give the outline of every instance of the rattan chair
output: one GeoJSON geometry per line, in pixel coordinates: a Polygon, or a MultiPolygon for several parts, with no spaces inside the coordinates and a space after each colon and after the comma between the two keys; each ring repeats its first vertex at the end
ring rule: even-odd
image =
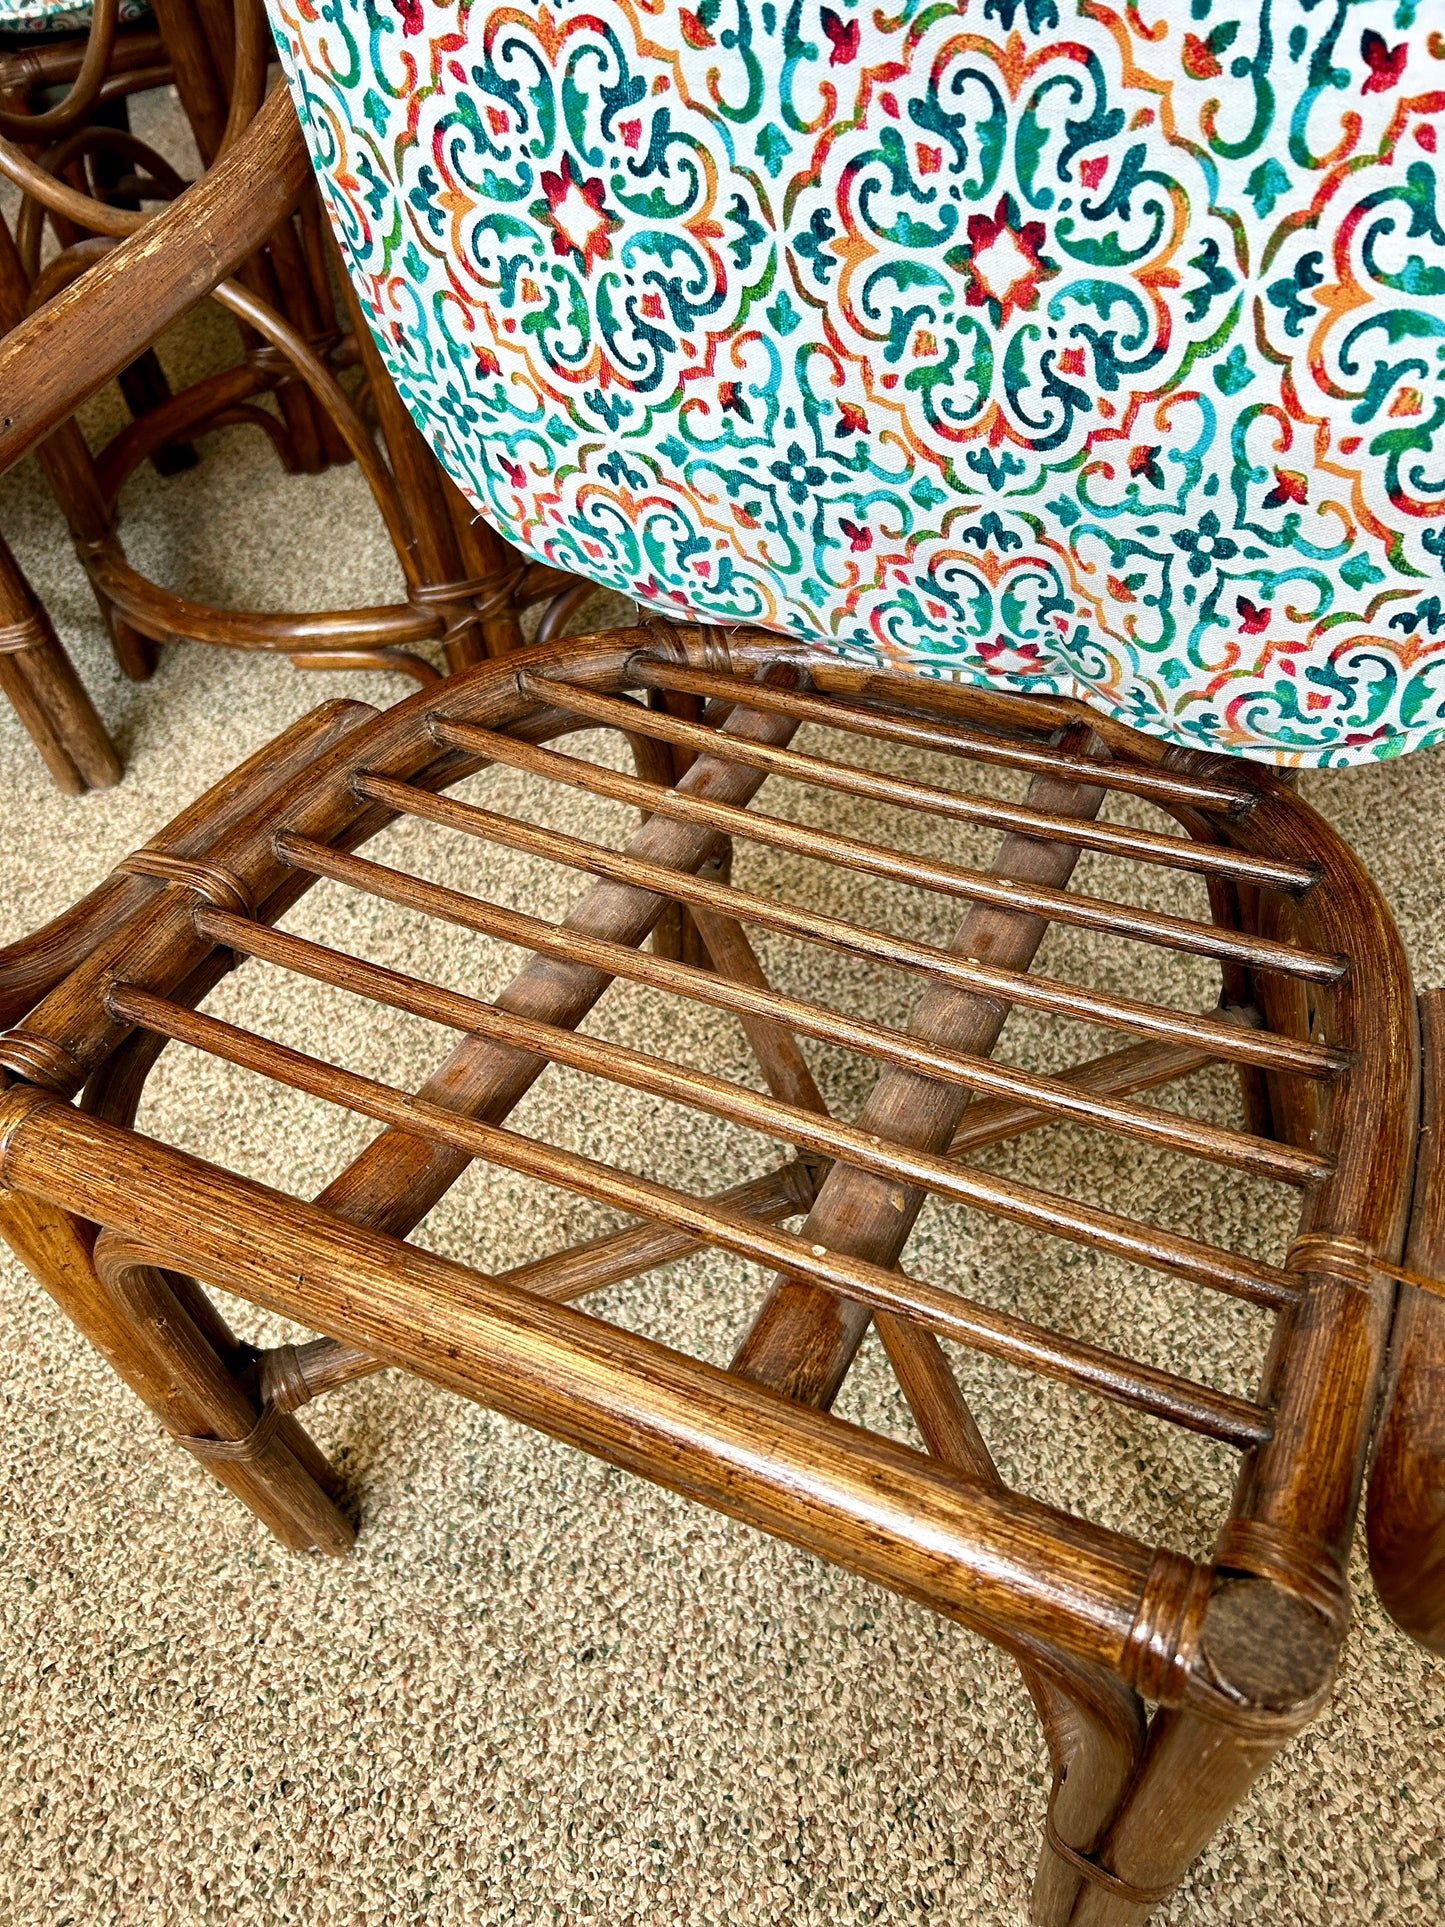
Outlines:
{"type": "MultiPolygon", "coordinates": [[[[1055,1776],[1033,1905],[1040,1927],[1124,1927],[1147,1918],[1265,1765],[1326,1702],[1350,1606],[1344,1575],[1372,1431],[1384,1414],[1370,1500],[1374,1569],[1400,1623],[1440,1641],[1441,1447],[1430,1397],[1445,1355],[1438,1284],[1439,1136],[1420,1134],[1420,1033],[1407,964],[1387,911],[1358,862],[1275,769],[1212,752],[1182,697],[1142,735],[1110,713],[1118,687],[1102,672],[1088,698],[905,673],[841,627],[833,643],[691,618],[695,600],[767,587],[760,489],[743,488],[731,575],[661,542],[665,490],[706,501],[697,465],[628,481],[668,451],[629,439],[615,393],[613,444],[556,437],[553,480],[602,505],[593,521],[527,522],[550,477],[458,412],[432,414],[420,349],[380,327],[405,397],[450,465],[479,452],[473,493],[551,562],[586,554],[603,581],[630,538],[666,567],[631,587],[679,614],[477,665],[384,714],[332,703],[292,729],[125,862],[74,912],[0,958],[2,1227],[13,1248],[178,1439],[288,1545],[345,1552],[354,1529],[295,1413],[310,1399],[386,1364],[402,1367],[807,1548],[978,1630],[1015,1656],[1041,1715],[1055,1776]],[[1207,1563],[1007,1487],[960,1387],[956,1362],[972,1350],[1237,1451],[1240,1470],[1207,1563]],[[1252,1395],[1007,1310],[901,1268],[925,1200],[1142,1267],[1186,1289],[1200,1331],[1220,1300],[1267,1314],[1252,1395]],[[285,1195],[135,1129],[147,1076],[171,1042],[352,1111],[381,1131],[312,1201],[285,1195]],[[1067,1198],[1001,1173],[981,1152],[1062,1122],[1299,1193],[1293,1231],[1271,1252],[1111,1206],[1091,1162],[1067,1198]],[[783,1144],[781,1167],[740,1150],[736,1181],[707,1196],[621,1166],[606,1141],[563,1147],[519,1130],[512,1112],[551,1066],[783,1144]],[[456,1038],[415,1092],[206,1012],[206,995],[238,965],[352,993],[456,1038]],[[622,1216],[623,1227],[494,1276],[407,1242],[447,1189],[475,1161],[573,1192],[622,1216]],[[570,1301],[702,1249],[741,1256],[770,1278],[724,1369],[585,1314],[570,1301]],[[531,955],[490,1001],[278,926],[319,880],[531,955]],[[360,852],[399,817],[418,835],[503,847],[581,879],[558,923],[360,852]],[[918,989],[908,1021],[771,988],[748,932],[903,974],[918,989]],[[754,887],[757,851],[813,858],[844,883],[923,891],[960,909],[951,941],[913,936],[904,904],[868,916],[754,887]],[[642,826],[617,848],[489,808],[485,771],[526,774],[640,810],[642,826]],[[867,1328],[877,1328],[922,1449],[830,1415],[867,1328]],[[666,1055],[617,1044],[583,1026],[614,982],[669,1000],[666,1055]],[[753,1048],[760,1085],[691,1061],[687,1006],[735,1014],[753,1048]],[[1213,1124],[1141,1097],[1218,1064],[1239,1070],[1243,1121],[1213,1124]],[[1164,951],[1218,968],[1218,1008],[1142,994],[1127,961],[1164,951]],[[856,1116],[830,1116],[801,1038],[850,1051],[877,1074],[856,1116]],[[260,1351],[230,1331],[204,1283],[294,1318],[318,1337],[260,1351]],[[1035,968],[1052,927],[1098,940],[1067,977],[1035,968]],[[994,1055],[1013,1010],[1045,1027],[1036,1059],[994,1055]],[[625,742],[635,774],[557,740],[600,728],[625,742]],[[844,835],[818,801],[875,804],[889,827],[844,835]],[[941,855],[920,832],[997,833],[992,856],[941,855]],[[890,774],[879,750],[936,754],[933,776],[890,774]],[[812,816],[754,805],[764,787],[813,796],[812,816]],[[1193,906],[1160,905],[1149,878],[1192,878],[1193,906]],[[1108,858],[1103,887],[1070,887],[1082,858],[1108,858]],[[604,485],[634,502],[630,528],[607,508],[604,485]],[[1119,1036],[1079,1048],[1072,1025],[1119,1036]]],[[[1,464],[76,405],[65,344],[80,315],[115,314],[122,357],[136,287],[157,307],[177,298],[188,269],[127,243],[0,347],[0,378],[17,377],[1,464]]],[[[1429,732],[1416,709],[1361,733],[1326,674],[1307,740],[1275,740],[1280,761],[1376,754],[1429,732]]],[[[201,193],[287,180],[298,150],[283,104],[274,100],[201,193]]],[[[780,514],[835,511],[823,467],[781,449],[780,514]]],[[[641,104],[674,98],[603,72],[619,141],[645,165],[641,104]]],[[[1214,510],[1176,528],[1188,588],[1226,560],[1214,510]]],[[[568,165],[544,191],[578,254],[598,199],[568,165]]],[[[979,508],[977,553],[1008,587],[1012,507],[979,508]]],[[[502,123],[472,117],[501,141],[520,96],[478,57],[502,123]]],[[[879,597],[940,580],[933,564],[869,578],[879,597]]],[[[318,112],[302,40],[290,58],[315,133],[318,112]]],[[[1430,1003],[1428,1082],[1438,1104],[1440,1007],[1430,1003]]],[[[1304,666],[1347,679],[1330,633],[1304,666]]],[[[692,16],[700,55],[719,44],[717,11],[692,16]]],[[[1008,445],[976,443],[1002,490],[1008,445]]],[[[889,507],[847,539],[880,547],[889,507]]],[[[742,373],[728,402],[767,410],[742,373]]],[[[1265,729],[1245,706],[1220,733],[1265,729]]],[[[839,16],[840,68],[860,50],[839,16]]]]}
{"type": "MultiPolygon", "coordinates": [[[[113,189],[133,166],[140,146],[129,138],[124,104],[131,93],[170,82],[174,72],[157,30],[130,1],[107,0],[97,11],[47,0],[7,0],[0,8],[0,136],[37,161],[73,174],[88,164],[113,189]]],[[[120,760],[45,611],[8,547],[0,537],[0,689],[9,698],[58,787],[75,794],[113,784],[120,777],[120,760]]],[[[31,284],[8,228],[0,218],[0,332],[18,325],[26,313],[31,284]]],[[[159,403],[169,393],[155,357],[148,353],[121,374],[129,396],[138,410],[159,403]]],[[[63,501],[68,492],[63,463],[50,462],[52,484],[63,501]]],[[[195,455],[191,451],[166,449],[157,454],[169,467],[195,455]]]]}
{"type": "MultiPolygon", "coordinates": [[[[274,176],[248,205],[238,199],[222,239],[205,204],[188,203],[196,218],[158,230],[189,267],[192,301],[147,310],[145,327],[124,324],[134,352],[115,372],[135,417],[94,456],[75,422],[62,423],[39,450],[49,483],[66,517],[123,673],[139,681],[153,672],[157,644],[181,639],[285,653],[300,668],[380,668],[428,683],[439,671],[416,644],[438,644],[450,669],[518,644],[521,612],[542,601],[541,632],[560,631],[591,586],[522,558],[476,517],[441,469],[395,393],[343,276],[332,274],[333,251],[310,179],[294,168],[281,184],[274,176]],[[195,464],[192,437],[244,425],[264,432],[288,473],[316,473],[332,463],[359,460],[397,554],[405,599],[378,607],[335,611],[246,611],[213,606],[147,579],[128,561],[118,526],[118,500],[128,478],[148,459],[167,473],[195,464]],[[150,343],[197,299],[213,293],[238,321],[243,358],[172,395],[150,343]],[[215,287],[218,243],[235,274],[215,287]],[[360,365],[360,393],[341,379],[360,365]]],[[[227,153],[257,111],[272,50],[261,0],[235,0],[235,24],[186,0],[165,0],[156,21],[115,40],[116,0],[105,0],[84,42],[11,57],[10,92],[35,111],[5,110],[7,69],[0,56],[0,168],[23,195],[15,237],[0,224],[0,327],[10,328],[151,218],[141,207],[172,202],[185,185],[164,158],[126,132],[96,120],[96,110],[141,88],[174,81],[205,168],[227,153]],[[35,93],[78,69],[67,96],[52,107],[35,93]],[[41,242],[48,222],[61,246],[42,262],[41,242]],[[130,169],[122,178],[104,167],[118,158],[130,169]]],[[[116,781],[120,763],[45,614],[8,552],[0,552],[0,678],[58,785],[74,793],[116,781]]]]}
{"type": "Polygon", "coordinates": [[[1416,1030],[1408,971],[1386,911],[1347,848],[1275,777],[1255,767],[1161,747],[1061,702],[966,691],[832,665],[769,636],[687,629],[620,631],[473,669],[379,717],[352,703],[320,709],[125,862],[77,914],[10,954],[3,1002],[20,1021],[0,1043],[0,1223],[11,1245],[168,1428],[287,1545],[344,1552],[353,1534],[325,1465],[293,1415],[306,1400],[386,1364],[399,1365],[852,1568],[984,1633],[1018,1658],[1054,1755],[1055,1789],[1034,1904],[1039,1922],[1143,1919],[1270,1758],[1325,1702],[1349,1610],[1343,1566],[1382,1373],[1416,1141],[1416,1030]],[[1010,1491],[1000,1482],[942,1340],[1218,1440],[1241,1456],[1235,1495],[1208,1565],[1010,1491]],[[1201,1323],[1215,1293],[1273,1315],[1256,1395],[1243,1396],[1008,1312],[897,1267],[927,1197],[1189,1281],[1201,1323]],[[147,1073],[172,1039],[375,1121],[381,1135],[311,1203],[282,1195],[135,1131],[147,1073]],[[984,1146],[1069,1120],[1298,1190],[1298,1233],[1269,1259],[1000,1176],[975,1159],[984,1146]],[[509,1127],[508,1113],[552,1063],[782,1141],[786,1162],[703,1197],[509,1127]],[[238,960],[344,990],[438,1025],[437,1069],[416,1093],[274,1041],[196,1007],[238,960]],[[601,1202],[634,1222],[498,1277],[435,1257],[404,1240],[475,1158],[601,1202]],[[775,1275],[725,1371],[585,1315],[571,1301],[703,1247],[741,1255],[775,1275]],[[491,1002],[273,926],[318,878],[534,954],[491,1002]],[[580,894],[560,925],[366,857],[356,847],[397,814],[578,872],[580,894]],[[718,880],[718,858],[736,844],[817,857],[851,875],[920,887],[969,906],[947,947],[911,938],[907,908],[863,923],[718,880]],[[1203,1013],[1122,993],[1116,962],[1089,981],[1056,981],[1029,968],[1053,922],[1218,962],[1224,1008],[1203,1013]],[[752,928],[908,972],[921,993],[907,1028],[771,990],[749,943],[752,928]],[[620,850],[519,821],[445,789],[486,765],[637,805],[644,824],[620,850]],[[927,1453],[827,1416],[870,1320],[875,1320],[927,1453]],[[1066,887],[1082,851],[1203,877],[1216,920],[1162,913],[1066,887]],[[1048,1073],[990,1054],[1012,1008],[1119,1031],[1119,1046],[1048,1073]],[[749,806],[765,782],[899,806],[900,830],[865,841],[749,806]],[[612,981],[644,986],[677,1006],[665,1057],[612,1044],[579,1028],[612,981]],[[1231,1129],[1140,1100],[1140,1093],[1219,1061],[1241,1069],[1248,1125],[1231,1129]],[[755,1050],[764,1088],[713,1075],[686,1046],[688,1002],[736,1014],[755,1050]],[[841,1045],[878,1067],[873,1093],[851,1121],[828,1115],[798,1039],[841,1045]],[[233,1335],[197,1282],[213,1283],[325,1335],[260,1353],[233,1335]],[[909,851],[916,814],[1001,831],[994,862],[978,869],[909,851]],[[884,775],[850,748],[923,746],[957,759],[958,781],[934,785],[884,775]],[[564,732],[604,725],[636,746],[637,776],[551,746],[564,732]],[[686,912],[710,968],[639,947],[670,905],[686,912]],[[969,789],[976,764],[1028,779],[1017,802],[969,789]],[[1148,828],[1111,820],[1118,799],[1148,805],[1148,828]],[[822,753],[789,746],[803,723],[827,730],[822,753]],[[658,697],[705,704],[700,722],[649,705],[658,697]]]}

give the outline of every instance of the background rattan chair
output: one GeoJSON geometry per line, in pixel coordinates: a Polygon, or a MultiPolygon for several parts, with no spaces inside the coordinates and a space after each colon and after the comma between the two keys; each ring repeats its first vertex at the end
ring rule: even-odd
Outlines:
{"type": "MultiPolygon", "coordinates": [[[[117,375],[136,418],[94,456],[74,421],[60,425],[39,451],[49,482],[65,514],[123,672],[138,680],[151,674],[158,642],[188,640],[288,653],[299,668],[376,666],[429,682],[438,671],[416,644],[437,644],[452,669],[519,642],[521,610],[540,601],[543,632],[556,633],[590,589],[558,571],[526,563],[477,518],[441,470],[396,396],[343,277],[332,273],[331,247],[314,189],[304,175],[290,182],[290,200],[259,196],[267,221],[240,209],[235,223],[250,245],[217,295],[239,323],[243,358],[173,394],[150,344],[176,312],[157,320],[117,375]],[[242,424],[265,432],[288,473],[309,473],[359,458],[395,547],[406,599],[379,607],[325,612],[246,611],[215,607],[146,579],[126,558],[118,526],[118,498],[128,478],[148,459],[169,473],[194,465],[193,437],[242,424]]],[[[114,41],[115,0],[108,0],[67,62],[81,71],[63,101],[49,108],[35,94],[68,71],[59,46],[15,57],[11,97],[40,111],[0,110],[0,166],[23,196],[14,240],[0,223],[0,326],[10,327],[147,218],[140,205],[171,200],[185,184],[166,159],[125,131],[96,120],[95,110],[143,88],[174,81],[203,169],[233,144],[259,104],[272,49],[260,0],[238,0],[234,20],[179,0],[158,9],[157,23],[114,41]],[[41,263],[47,222],[61,245],[41,263]]],[[[6,552],[0,572],[10,656],[0,674],[57,782],[75,792],[117,779],[119,763],[40,605],[6,552]]],[[[208,262],[215,233],[171,229],[168,244],[208,262]]]]}

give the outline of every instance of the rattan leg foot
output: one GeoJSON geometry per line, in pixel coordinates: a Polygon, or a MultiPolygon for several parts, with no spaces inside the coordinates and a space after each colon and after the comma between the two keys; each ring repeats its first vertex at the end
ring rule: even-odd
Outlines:
{"type": "MultiPolygon", "coordinates": [[[[1031,1895],[1030,1916],[1032,1927],[1067,1927],[1085,1879],[1072,1855],[1092,1852],[1116,1810],[1137,1758],[1137,1710],[1126,1705],[1130,1697],[1117,1689],[1095,1706],[1067,1694],[1059,1684],[1028,1673],[1024,1674],[1044,1726],[1054,1773],[1046,1830],[1031,1895]]],[[[1114,1684],[1101,1674],[1098,1684],[1105,1689],[1114,1684]]]]}
{"type": "Polygon", "coordinates": [[[159,654],[158,645],[119,615],[113,608],[107,609],[107,624],[116,660],[124,675],[132,682],[145,682],[154,674],[159,654]]]}
{"type": "Polygon", "coordinates": [[[1142,1927],[1182,1878],[1192,1863],[1289,1737],[1289,1732],[1245,1733],[1192,1713],[1166,1709],[1155,1715],[1144,1760],[1098,1854],[1088,1859],[1069,1927],[1142,1927]]]}

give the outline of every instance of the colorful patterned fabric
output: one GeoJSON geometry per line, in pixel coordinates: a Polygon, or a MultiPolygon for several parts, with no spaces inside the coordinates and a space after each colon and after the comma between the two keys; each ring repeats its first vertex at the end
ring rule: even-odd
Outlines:
{"type": "Polygon", "coordinates": [[[270,0],[289,75],[346,253],[391,372],[443,463],[485,514],[526,550],[675,614],[766,624],[857,659],[1080,696],[1154,734],[1284,762],[1328,765],[1388,755],[1445,737],[1445,14],[1433,0],[982,0],[701,0],[270,0]]]}
{"type": "MultiPolygon", "coordinates": [[[[90,4],[74,4],[74,0],[0,0],[0,34],[78,34],[88,32],[93,17],[90,4]]],[[[119,18],[122,25],[144,18],[148,12],[147,0],[121,0],[119,18]]]]}

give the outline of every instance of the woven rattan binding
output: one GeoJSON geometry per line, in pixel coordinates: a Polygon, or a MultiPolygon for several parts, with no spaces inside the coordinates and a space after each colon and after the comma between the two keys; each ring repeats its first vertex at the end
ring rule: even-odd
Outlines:
{"type": "Polygon", "coordinates": [[[204,1436],[173,1434],[176,1439],[205,1464],[218,1462],[237,1463],[249,1461],[259,1457],[271,1440],[286,1412],[281,1404],[268,1401],[251,1430],[240,1440],[225,1440],[204,1436]]]}
{"type": "Polygon", "coordinates": [[[77,1061],[60,1045],[44,1035],[16,1027],[0,1037],[0,1065],[25,1081],[68,1098],[74,1095],[84,1081],[84,1071],[77,1061]]]}
{"type": "Polygon", "coordinates": [[[189,888],[214,905],[248,917],[255,914],[245,887],[227,870],[204,860],[176,856],[161,850],[143,849],[122,858],[115,868],[117,874],[142,876],[189,888]]]}
{"type": "Polygon", "coordinates": [[[43,630],[37,617],[32,614],[16,622],[0,625],[0,654],[21,652],[33,648],[44,640],[43,630]]]}
{"type": "Polygon", "coordinates": [[[1307,1234],[1295,1239],[1284,1267],[1292,1271],[1318,1270],[1341,1282],[1347,1282],[1368,1290],[1376,1274],[1438,1296],[1445,1296],[1445,1281],[1392,1263],[1374,1254],[1360,1240],[1313,1234],[1307,1234]]]}
{"type": "Polygon", "coordinates": [[[1054,1797],[1050,1798],[1045,1818],[1045,1833],[1049,1848],[1085,1880],[1126,1903],[1144,1908],[1152,1908],[1173,1891],[1172,1887],[1146,1889],[1132,1885],[1107,1869],[1095,1857],[1083,1853],[1066,1842],[1058,1832],[1054,1814],[1054,1797]]]}
{"type": "Polygon", "coordinates": [[[1337,1633],[1343,1634],[1350,1616],[1350,1596],[1345,1577],[1337,1562],[1328,1553],[1293,1533],[1281,1530],[1257,1519],[1229,1520],[1218,1537],[1215,1559],[1218,1567],[1245,1572],[1270,1581],[1301,1598],[1323,1616],[1337,1633]]]}

